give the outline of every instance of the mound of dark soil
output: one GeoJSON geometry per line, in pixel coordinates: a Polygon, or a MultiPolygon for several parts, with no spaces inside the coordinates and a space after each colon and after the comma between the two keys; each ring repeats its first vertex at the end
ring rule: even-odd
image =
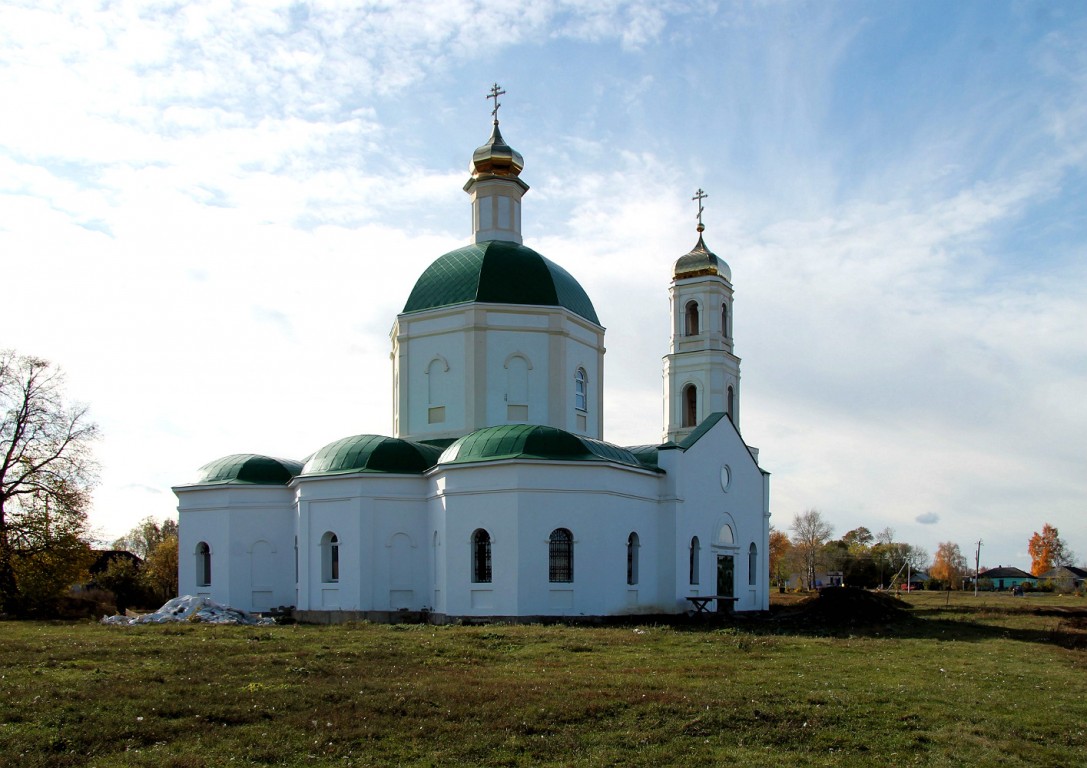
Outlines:
{"type": "Polygon", "coordinates": [[[787,621],[828,626],[859,626],[891,623],[905,619],[908,615],[908,604],[889,594],[848,587],[823,588],[818,594],[782,611],[777,618],[787,621]]]}

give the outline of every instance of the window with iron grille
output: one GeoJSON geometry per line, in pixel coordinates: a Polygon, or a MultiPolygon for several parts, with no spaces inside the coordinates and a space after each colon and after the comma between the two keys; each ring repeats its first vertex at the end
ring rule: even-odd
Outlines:
{"type": "Polygon", "coordinates": [[[487,530],[477,529],[472,536],[472,582],[477,583],[491,583],[492,579],[491,538],[487,530]]]}
{"type": "Polygon", "coordinates": [[[573,538],[571,532],[564,528],[554,529],[549,538],[549,581],[553,583],[568,583],[573,581],[573,538]]]}

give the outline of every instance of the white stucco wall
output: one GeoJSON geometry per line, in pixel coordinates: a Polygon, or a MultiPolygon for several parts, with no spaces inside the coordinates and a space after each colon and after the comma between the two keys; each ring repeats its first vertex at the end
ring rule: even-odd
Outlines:
{"type": "Polygon", "coordinates": [[[505,423],[531,423],[552,426],[599,439],[602,433],[604,329],[560,307],[472,303],[399,316],[393,330],[394,429],[396,436],[414,440],[457,437],[480,428],[505,423]],[[524,403],[509,401],[509,365],[512,357],[522,357],[528,364],[527,396],[524,403]],[[578,367],[584,367],[587,375],[587,408],[580,419],[574,405],[574,376],[578,367]],[[432,402],[431,364],[438,360],[444,385],[442,402],[432,402]],[[434,421],[433,407],[443,408],[440,421],[434,421]],[[525,405],[523,413],[511,412],[509,405],[525,405]]]}
{"type": "Polygon", "coordinates": [[[445,467],[432,506],[444,514],[446,548],[442,578],[446,592],[443,613],[468,616],[597,615],[660,611],[665,584],[671,585],[671,574],[664,580],[657,559],[652,556],[661,539],[659,507],[660,474],[647,471],[588,462],[511,462],[445,467]],[[559,527],[570,530],[574,538],[574,580],[569,583],[549,583],[549,535],[559,527]],[[489,532],[492,543],[492,583],[471,584],[471,536],[478,527],[489,532]],[[629,532],[636,531],[641,539],[638,585],[626,584],[626,543],[629,532]]]}
{"type": "Polygon", "coordinates": [[[429,605],[428,589],[426,481],[422,476],[404,475],[361,474],[297,479],[300,572],[305,577],[300,581],[298,608],[304,610],[384,611],[404,609],[417,610],[429,605]],[[334,532],[339,540],[339,580],[326,582],[322,565],[321,542],[326,532],[334,532]]]}
{"type": "Polygon", "coordinates": [[[295,605],[293,562],[294,513],[293,494],[288,488],[277,486],[245,486],[207,485],[174,488],[179,500],[179,590],[181,594],[200,594],[244,610],[265,610],[282,605],[295,605]],[[198,584],[196,547],[205,541],[211,548],[212,565],[210,586],[198,584]]]}
{"type": "Polygon", "coordinates": [[[769,605],[768,562],[768,485],[766,479],[737,432],[727,419],[722,419],[686,451],[678,449],[661,451],[660,466],[666,470],[674,483],[676,528],[675,553],[677,563],[675,587],[678,605],[683,605],[686,594],[717,594],[717,556],[734,557],[734,595],[737,599],[736,610],[767,610],[769,605]],[[693,536],[698,536],[700,544],[699,585],[689,584],[689,547],[693,536]],[[752,543],[757,546],[756,585],[749,584],[749,548],[752,543]],[[733,530],[733,544],[724,545],[718,541],[718,532],[726,522],[733,530]],[[726,467],[729,478],[726,490],[722,478],[726,467]]]}

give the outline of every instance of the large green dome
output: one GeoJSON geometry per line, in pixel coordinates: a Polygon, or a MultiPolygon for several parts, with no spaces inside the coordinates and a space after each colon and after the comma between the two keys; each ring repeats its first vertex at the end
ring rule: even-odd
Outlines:
{"type": "Polygon", "coordinates": [[[445,254],[430,265],[418,279],[403,310],[407,313],[471,302],[563,307],[597,325],[599,321],[591,301],[577,280],[562,268],[533,250],[515,242],[494,240],[471,244],[445,254]]]}

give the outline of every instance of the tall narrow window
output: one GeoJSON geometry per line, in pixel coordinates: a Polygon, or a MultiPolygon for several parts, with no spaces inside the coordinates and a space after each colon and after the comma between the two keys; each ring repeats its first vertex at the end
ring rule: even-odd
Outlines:
{"type": "Polygon", "coordinates": [[[757,582],[757,549],[756,544],[752,542],[749,548],[749,585],[754,586],[757,582]]]}
{"type": "Polygon", "coordinates": [[[198,586],[211,586],[211,553],[210,546],[205,542],[199,542],[196,549],[196,574],[198,586]]]}
{"type": "Polygon", "coordinates": [[[572,533],[563,527],[552,531],[549,538],[549,581],[553,583],[568,583],[573,581],[573,540],[572,533]]]}
{"type": "Polygon", "coordinates": [[[700,543],[698,537],[696,536],[691,538],[689,557],[689,583],[696,586],[700,583],[699,579],[700,563],[700,543]]]}
{"type": "Polygon", "coordinates": [[[575,377],[575,406],[578,411],[587,411],[586,378],[586,374],[585,369],[579,367],[576,372],[575,377]]]}
{"type": "Polygon", "coordinates": [[[339,581],[339,545],[338,536],[332,532],[327,532],[322,536],[321,543],[322,581],[326,583],[334,583],[339,581]]]}
{"type": "Polygon", "coordinates": [[[682,427],[692,427],[696,426],[697,420],[697,387],[693,384],[689,384],[683,388],[683,401],[682,406],[683,410],[682,421],[682,427]]]}
{"type": "Polygon", "coordinates": [[[483,529],[476,529],[472,536],[472,583],[492,583],[491,537],[488,532],[483,529]]]}
{"type": "Polygon", "coordinates": [[[639,558],[638,553],[640,547],[638,534],[632,531],[628,537],[627,546],[627,585],[636,585],[638,581],[639,558]]]}
{"type": "Polygon", "coordinates": [[[722,333],[725,339],[729,339],[729,313],[727,304],[722,304],[722,333]]]}
{"type": "Polygon", "coordinates": [[[732,386],[727,387],[726,412],[729,420],[735,422],[734,415],[734,390],[732,386]]]}
{"type": "Polygon", "coordinates": [[[698,335],[700,333],[699,310],[697,302],[691,301],[685,305],[685,335],[690,336],[698,335]]]}

